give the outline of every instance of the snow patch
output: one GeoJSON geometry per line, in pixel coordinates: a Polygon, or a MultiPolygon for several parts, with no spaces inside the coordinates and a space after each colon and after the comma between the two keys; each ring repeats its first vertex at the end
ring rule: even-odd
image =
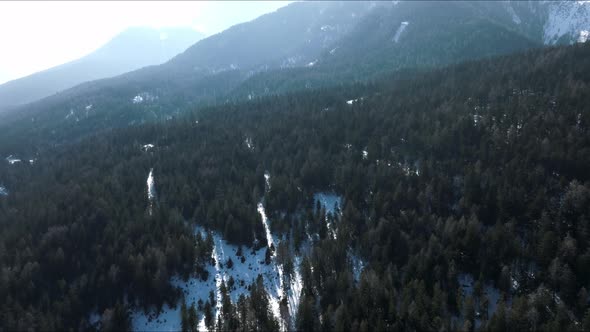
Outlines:
{"type": "Polygon", "coordinates": [[[147,152],[148,151],[151,149],[153,149],[155,147],[154,144],[146,144],[142,146],[142,150],[147,152]]]}
{"type": "Polygon", "coordinates": [[[152,216],[154,202],[156,198],[155,182],[154,179],[153,173],[153,169],[152,167],[148,176],[147,181],[147,188],[148,208],[148,214],[152,216]]]}
{"type": "Polygon", "coordinates": [[[355,103],[359,103],[357,102],[362,98],[359,98],[355,99],[348,100],[345,102],[349,105],[351,105],[355,103]]]}
{"type": "Polygon", "coordinates": [[[409,22],[405,21],[403,21],[398,28],[392,40],[396,43],[398,43],[400,37],[409,24],[409,22]]]}
{"type": "Polygon", "coordinates": [[[518,291],[519,287],[520,289],[520,284],[518,280],[516,278],[512,277],[511,278],[511,282],[512,288],[514,291],[518,291]]]}
{"type": "Polygon", "coordinates": [[[251,137],[247,137],[244,142],[245,142],[246,145],[249,150],[253,150],[254,149],[254,145],[253,144],[252,139],[251,137]]]}
{"type": "MultiPolygon", "coordinates": [[[[212,232],[214,244],[212,256],[215,260],[215,265],[209,264],[205,267],[210,276],[206,281],[197,276],[192,276],[186,281],[176,276],[171,278],[172,285],[179,288],[184,295],[184,300],[188,308],[192,303],[197,307],[198,300],[207,301],[210,290],[216,294],[216,304],[214,318],[220,314],[221,298],[220,288],[222,281],[226,284],[231,301],[235,304],[240,295],[249,295],[247,287],[255,281],[259,274],[263,276],[265,289],[269,297],[270,306],[273,313],[281,322],[282,330],[286,330],[285,322],[280,318],[280,302],[283,296],[287,297],[290,316],[295,317],[297,311],[302,285],[299,269],[301,259],[297,256],[294,257],[294,275],[289,281],[290,288],[287,294],[283,294],[283,272],[282,267],[276,264],[274,258],[269,265],[265,264],[265,250],[254,251],[250,248],[242,247],[242,256],[237,256],[238,247],[228,243],[216,232],[212,232]],[[228,259],[232,259],[233,265],[230,269],[226,263],[228,259]],[[229,288],[228,283],[230,279],[234,279],[234,286],[229,288]]],[[[180,303],[173,307],[168,304],[164,305],[161,312],[157,313],[153,308],[146,313],[138,307],[133,310],[131,316],[133,331],[177,331],[181,330],[180,303]]],[[[204,321],[203,313],[200,313],[199,331],[207,330],[204,321]]],[[[204,239],[207,231],[198,225],[195,229],[195,234],[200,233],[204,239]]]]}
{"type": "Polygon", "coordinates": [[[6,158],[6,159],[10,165],[14,165],[14,164],[22,162],[20,161],[22,160],[15,157],[12,155],[11,155],[6,158]]]}
{"type": "Polygon", "coordinates": [[[590,35],[590,31],[588,30],[582,30],[581,32],[580,30],[579,36],[577,41],[580,43],[585,43],[590,35]]]}
{"type": "Polygon", "coordinates": [[[319,202],[320,204],[326,212],[326,222],[328,234],[331,234],[332,238],[335,239],[337,238],[336,231],[336,227],[329,221],[328,214],[334,216],[336,212],[336,209],[341,210],[341,206],[342,198],[336,194],[326,193],[315,193],[314,196],[314,202],[319,202]]]}
{"type": "Polygon", "coordinates": [[[351,262],[352,269],[353,275],[355,282],[359,282],[361,274],[364,269],[365,265],[364,261],[358,256],[354,254],[349,250],[349,251],[348,255],[351,262]]]}
{"type": "Polygon", "coordinates": [[[152,168],[147,179],[147,186],[148,198],[150,201],[154,200],[156,195],[154,179],[153,174],[153,168],[152,168]]]}
{"type": "MultiPolygon", "coordinates": [[[[296,256],[294,260],[294,275],[290,281],[290,288],[288,294],[288,306],[290,317],[295,318],[297,314],[298,310],[303,283],[299,268],[301,263],[301,257],[296,256]]],[[[289,329],[294,331],[294,325],[289,329]]]]}
{"type": "Polygon", "coordinates": [[[319,192],[314,194],[314,202],[319,202],[326,211],[328,213],[334,214],[337,208],[341,210],[342,197],[334,193],[319,192]]]}
{"type": "Polygon", "coordinates": [[[353,99],[347,101],[345,102],[349,105],[353,105],[354,103],[358,103],[358,102],[363,100],[363,97],[359,97],[361,98],[353,99]]]}
{"type": "Polygon", "coordinates": [[[141,92],[132,98],[132,103],[135,104],[140,104],[144,102],[151,102],[157,99],[157,97],[147,92],[141,92]]]}
{"type": "Polygon", "coordinates": [[[477,114],[474,114],[473,116],[473,120],[474,126],[477,126],[478,122],[482,119],[482,116],[477,114]]]}
{"type": "Polygon", "coordinates": [[[266,172],[265,171],[264,175],[266,187],[266,191],[270,191],[271,187],[270,182],[270,173],[266,172]]]}
{"type": "Polygon", "coordinates": [[[400,162],[398,162],[398,166],[401,168],[405,175],[406,176],[411,176],[412,174],[416,174],[414,175],[419,176],[420,174],[419,167],[419,163],[418,161],[414,162],[413,167],[405,161],[403,164],[400,162]]]}
{"type": "Polygon", "coordinates": [[[8,189],[7,191],[6,187],[0,185],[0,196],[8,196],[8,189]]]}
{"type": "Polygon", "coordinates": [[[269,249],[273,244],[274,240],[270,230],[269,222],[265,212],[265,209],[262,203],[260,203],[259,202],[257,211],[261,216],[263,225],[265,229],[267,240],[267,245],[269,249]]]}

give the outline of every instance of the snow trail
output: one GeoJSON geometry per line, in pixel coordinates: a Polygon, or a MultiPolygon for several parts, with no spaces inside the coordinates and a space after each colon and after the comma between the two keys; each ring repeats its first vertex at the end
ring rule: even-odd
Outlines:
{"type": "Polygon", "coordinates": [[[265,212],[265,209],[262,203],[258,203],[258,211],[261,216],[263,224],[263,225],[265,229],[267,240],[267,245],[269,249],[273,244],[273,238],[271,233],[269,224],[268,219],[265,212]]]}
{"type": "Polygon", "coordinates": [[[409,22],[405,21],[403,23],[402,21],[396,32],[393,38],[394,43],[398,43],[401,35],[407,27],[409,24],[409,22]]]}

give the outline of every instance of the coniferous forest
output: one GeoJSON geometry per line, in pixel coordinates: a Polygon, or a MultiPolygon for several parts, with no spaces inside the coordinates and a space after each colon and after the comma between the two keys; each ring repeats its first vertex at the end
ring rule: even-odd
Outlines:
{"type": "Polygon", "coordinates": [[[99,312],[102,330],[130,330],[132,307],[180,306],[183,330],[196,330],[201,316],[207,327],[224,331],[281,330],[281,318],[274,316],[260,275],[235,302],[227,295],[232,286],[221,283],[220,298],[211,297],[198,306],[183,303],[183,292],[169,282],[172,276],[214,278],[205,271],[212,263],[213,231],[245,251],[260,250],[267,236],[257,206],[263,198],[272,231],[283,239],[265,259],[279,261],[288,275],[295,273],[289,250],[303,257],[297,268],[302,280],[297,316],[289,318],[294,329],[308,331],[417,331],[590,330],[590,44],[528,51],[519,54],[473,61],[438,69],[397,73],[369,82],[308,90],[198,108],[166,121],[102,131],[68,143],[40,147],[22,139],[18,150],[35,162],[0,163],[0,177],[8,193],[0,198],[0,330],[94,330],[88,315],[99,312]],[[329,214],[312,199],[317,192],[332,192],[342,198],[342,205],[329,214]],[[362,273],[355,277],[347,252],[354,252],[363,263],[362,273]],[[151,201],[145,182],[151,170],[155,181],[155,198],[151,201]],[[197,224],[210,232],[206,237],[192,231],[197,224]],[[267,187],[264,174],[271,174],[267,187]]]}

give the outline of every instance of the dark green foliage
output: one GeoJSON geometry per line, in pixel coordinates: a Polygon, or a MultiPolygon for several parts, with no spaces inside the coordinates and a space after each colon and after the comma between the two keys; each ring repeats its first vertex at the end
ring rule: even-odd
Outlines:
{"type": "MultiPolygon", "coordinates": [[[[36,164],[0,165],[0,177],[11,193],[0,198],[0,325],[9,330],[34,328],[61,329],[81,327],[93,307],[103,313],[104,326],[116,329],[128,325],[123,297],[146,307],[175,301],[180,297],[168,282],[174,273],[186,275],[194,271],[193,261],[210,265],[212,239],[193,237],[193,222],[215,229],[248,252],[255,239],[266,244],[265,232],[256,208],[265,191],[264,172],[271,173],[271,190],[264,195],[274,233],[288,237],[294,248],[305,254],[301,266],[303,288],[296,327],[312,330],[427,330],[472,328],[482,294],[464,295],[456,279],[460,273],[471,273],[480,284],[489,283],[502,290],[503,299],[483,329],[500,330],[513,327],[543,330],[575,328],[574,318],[587,325],[588,304],[581,289],[589,284],[590,243],[588,238],[590,141],[590,45],[556,48],[460,65],[431,72],[388,79],[368,86],[318,90],[202,109],[182,119],[106,132],[67,146],[40,149],[36,164]],[[335,217],[336,239],[324,228],[326,212],[316,208],[310,198],[316,191],[334,191],[343,196],[342,214],[335,217]],[[146,176],[153,167],[158,197],[151,216],[147,211],[146,176]],[[352,272],[349,252],[362,258],[366,266],[358,281],[352,272]],[[302,246],[308,231],[319,237],[310,249],[302,246]],[[141,151],[142,144],[156,144],[151,152],[141,151]],[[255,148],[247,148],[245,138],[251,138],[255,148]],[[363,98],[349,106],[345,100],[363,98]]],[[[248,298],[243,297],[234,305],[222,297],[223,316],[218,324],[213,313],[215,295],[204,304],[206,326],[242,330],[276,330],[279,326],[270,309],[261,278],[253,284],[248,298]]],[[[278,245],[276,259],[286,266],[291,265],[278,245]]],[[[28,140],[17,141],[23,152],[32,150],[28,140]]]]}

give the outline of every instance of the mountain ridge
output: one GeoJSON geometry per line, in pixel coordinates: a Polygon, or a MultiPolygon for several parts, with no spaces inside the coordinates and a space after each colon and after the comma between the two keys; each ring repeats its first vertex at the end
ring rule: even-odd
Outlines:
{"type": "MultiPolygon", "coordinates": [[[[87,83],[41,101],[22,107],[2,116],[7,135],[18,135],[23,127],[28,137],[46,137],[47,141],[62,142],[69,137],[68,131],[56,130],[63,126],[71,130],[71,137],[103,128],[132,125],[149,121],[162,121],[199,106],[286,92],[296,89],[309,89],[340,84],[351,81],[364,81],[397,70],[428,68],[474,59],[511,53],[544,46],[544,21],[548,11],[558,5],[567,6],[571,3],[503,2],[434,2],[350,2],[334,3],[310,2],[294,3],[252,21],[234,26],[225,31],[200,41],[162,65],[143,68],[112,78],[87,83]],[[65,118],[72,111],[84,112],[84,107],[93,104],[93,112],[90,117],[65,118]],[[138,94],[149,94],[155,97],[152,102],[136,103],[131,102],[138,94]],[[267,41],[259,37],[269,30],[274,31],[267,41]],[[275,44],[288,46],[289,51],[285,53],[281,47],[271,47],[275,44]],[[396,38],[398,30],[405,21],[405,26],[396,38]],[[35,123],[25,129],[24,122],[35,123]],[[76,119],[76,124],[68,123],[76,119]]],[[[560,42],[567,43],[563,34],[560,42]]]]}
{"type": "Polygon", "coordinates": [[[150,65],[162,64],[204,36],[192,29],[186,28],[165,28],[157,29],[145,27],[134,27],[125,30],[96,50],[80,58],[24,77],[9,81],[0,85],[0,111],[9,107],[14,108],[38,100],[88,81],[116,76],[131,71],[150,65]]]}

